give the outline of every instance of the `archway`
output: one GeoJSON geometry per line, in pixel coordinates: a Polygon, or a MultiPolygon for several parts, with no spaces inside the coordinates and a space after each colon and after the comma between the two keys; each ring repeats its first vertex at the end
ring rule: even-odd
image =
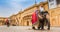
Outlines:
{"type": "Polygon", "coordinates": [[[29,26],[29,21],[27,21],[27,26],[29,26]]]}
{"type": "Polygon", "coordinates": [[[31,15],[28,15],[23,17],[23,21],[22,21],[24,26],[30,26],[31,24],[31,15]]]}

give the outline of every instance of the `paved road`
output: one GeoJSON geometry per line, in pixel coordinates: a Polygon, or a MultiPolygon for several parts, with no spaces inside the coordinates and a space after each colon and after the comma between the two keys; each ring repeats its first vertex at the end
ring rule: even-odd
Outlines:
{"type": "Polygon", "coordinates": [[[4,26],[0,26],[0,32],[60,32],[60,27],[51,27],[51,30],[46,30],[48,29],[42,30],[34,30],[30,27],[32,26],[9,26],[11,27],[4,26]]]}

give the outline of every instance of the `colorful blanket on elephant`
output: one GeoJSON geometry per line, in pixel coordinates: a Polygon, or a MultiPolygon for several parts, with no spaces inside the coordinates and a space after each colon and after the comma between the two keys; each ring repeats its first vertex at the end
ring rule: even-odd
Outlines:
{"type": "Polygon", "coordinates": [[[34,24],[38,21],[38,17],[35,11],[32,15],[32,24],[34,24]]]}

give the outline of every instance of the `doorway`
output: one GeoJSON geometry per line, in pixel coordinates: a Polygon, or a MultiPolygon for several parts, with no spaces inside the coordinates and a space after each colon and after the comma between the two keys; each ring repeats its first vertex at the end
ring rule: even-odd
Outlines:
{"type": "Polygon", "coordinates": [[[27,21],[27,26],[29,26],[29,21],[27,21]]]}

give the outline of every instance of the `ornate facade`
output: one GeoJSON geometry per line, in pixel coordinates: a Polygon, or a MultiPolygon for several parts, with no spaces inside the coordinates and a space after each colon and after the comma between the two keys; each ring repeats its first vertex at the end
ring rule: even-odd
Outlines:
{"type": "MultiPolygon", "coordinates": [[[[19,26],[21,25],[21,26],[31,26],[33,24],[31,23],[31,16],[33,12],[37,9],[40,9],[40,6],[43,5],[44,8],[45,9],[45,11],[48,11],[50,15],[50,24],[51,24],[51,26],[60,26],[60,20],[59,20],[60,19],[60,8],[58,4],[57,7],[53,9],[49,9],[48,2],[42,2],[38,4],[35,4],[36,5],[30,6],[29,8],[27,8],[21,12],[20,12],[16,15],[16,18],[18,18],[16,19],[17,21],[19,26]],[[18,19],[18,20],[17,19],[18,19]]],[[[15,17],[14,17],[15,18],[15,17]]]]}
{"type": "Polygon", "coordinates": [[[13,15],[9,17],[10,19],[10,25],[17,25],[17,21],[16,23],[17,19],[16,21],[16,15],[13,15]]]}

